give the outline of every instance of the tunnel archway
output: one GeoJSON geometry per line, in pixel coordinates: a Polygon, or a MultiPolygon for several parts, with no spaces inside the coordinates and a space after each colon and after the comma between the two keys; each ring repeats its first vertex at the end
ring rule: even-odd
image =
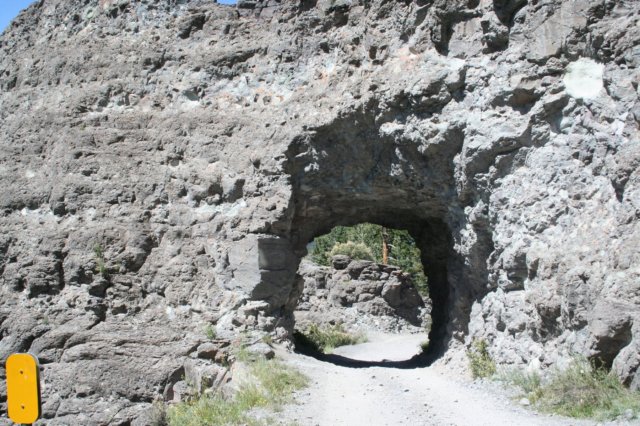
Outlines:
{"type": "MultiPolygon", "coordinates": [[[[460,252],[460,234],[467,225],[459,191],[455,184],[455,156],[459,154],[464,136],[462,130],[453,126],[441,126],[432,138],[412,138],[387,130],[393,127],[383,120],[391,120],[399,127],[408,117],[378,117],[364,109],[322,126],[308,131],[290,143],[286,165],[292,189],[291,204],[286,219],[274,225],[273,230],[286,236],[298,261],[306,254],[306,247],[309,242],[339,225],[348,226],[365,222],[375,223],[386,227],[407,230],[420,248],[426,273],[429,277],[429,289],[433,304],[429,354],[435,358],[446,352],[453,336],[460,342],[466,333],[472,302],[486,293],[486,261],[490,248],[490,237],[479,228],[475,246],[467,247],[464,256],[460,252]]],[[[291,311],[295,305],[296,289],[285,310],[291,311]]]]}
{"type": "MultiPolygon", "coordinates": [[[[318,228],[312,233],[299,236],[299,243],[295,247],[296,254],[301,257],[305,255],[307,244],[302,242],[309,241],[328,232],[336,226],[349,226],[365,222],[378,224],[390,229],[400,229],[408,231],[414,240],[421,253],[421,260],[425,270],[425,274],[429,277],[428,286],[432,305],[431,316],[431,327],[429,333],[429,348],[428,355],[436,357],[442,354],[446,347],[447,328],[450,320],[449,316],[450,306],[450,288],[448,284],[447,264],[451,256],[452,248],[448,227],[440,220],[435,218],[427,219],[419,219],[410,214],[393,212],[383,209],[377,215],[369,216],[362,212],[364,220],[357,220],[353,215],[351,220],[344,216],[336,215],[337,221],[328,221],[326,225],[315,221],[305,222],[318,228]]],[[[311,226],[303,226],[304,231],[311,226]]],[[[376,209],[367,209],[370,213],[376,209]]]]}

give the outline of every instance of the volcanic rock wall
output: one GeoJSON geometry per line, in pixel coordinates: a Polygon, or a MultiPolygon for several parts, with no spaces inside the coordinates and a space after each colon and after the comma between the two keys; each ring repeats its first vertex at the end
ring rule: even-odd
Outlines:
{"type": "Polygon", "coordinates": [[[296,269],[308,241],[335,226],[369,221],[410,231],[421,248],[433,303],[432,350],[450,357],[474,339],[486,339],[497,362],[547,366],[579,353],[601,360],[631,386],[640,387],[640,156],[639,125],[640,5],[634,0],[417,0],[413,1],[359,0],[244,1],[235,8],[203,0],[40,0],[19,16],[0,38],[0,355],[32,350],[43,363],[46,424],[143,424],[154,399],[174,400],[175,386],[206,343],[209,325],[225,340],[270,333],[277,339],[289,338],[298,296],[296,269]]]}

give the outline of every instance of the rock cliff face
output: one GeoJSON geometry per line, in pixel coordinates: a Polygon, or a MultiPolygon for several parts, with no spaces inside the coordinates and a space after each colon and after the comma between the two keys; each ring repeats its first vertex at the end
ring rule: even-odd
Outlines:
{"type": "Polygon", "coordinates": [[[242,1],[237,9],[202,0],[38,0],[0,36],[0,355],[29,350],[39,355],[43,370],[46,424],[146,424],[153,399],[172,400],[186,368],[201,355],[209,324],[221,340],[270,333],[277,339],[288,339],[300,290],[295,273],[308,241],[337,225],[373,222],[410,231],[420,246],[433,299],[431,349],[449,358],[475,339],[486,339],[497,362],[545,366],[561,362],[577,352],[602,361],[631,386],[640,388],[640,101],[640,4],[633,0],[358,0],[242,1]]]}

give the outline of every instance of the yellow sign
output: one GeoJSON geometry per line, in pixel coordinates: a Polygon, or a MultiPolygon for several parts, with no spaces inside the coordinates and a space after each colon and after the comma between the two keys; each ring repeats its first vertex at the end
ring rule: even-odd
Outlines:
{"type": "Polygon", "coordinates": [[[40,402],[40,391],[39,368],[38,361],[36,357],[30,354],[13,354],[6,360],[6,370],[8,413],[10,419],[14,422],[20,424],[31,424],[39,419],[41,411],[40,402]]]}

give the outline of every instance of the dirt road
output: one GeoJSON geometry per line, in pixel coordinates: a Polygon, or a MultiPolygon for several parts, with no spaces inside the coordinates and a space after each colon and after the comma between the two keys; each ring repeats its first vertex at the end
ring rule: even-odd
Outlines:
{"type": "Polygon", "coordinates": [[[409,359],[419,351],[419,344],[427,338],[423,335],[376,335],[371,337],[369,343],[339,348],[334,352],[339,362],[344,360],[387,361],[387,366],[346,367],[298,354],[285,353],[279,354],[287,363],[294,366],[311,378],[311,385],[297,394],[294,403],[284,407],[282,412],[277,414],[278,423],[282,425],[297,424],[301,426],[384,426],[407,425],[415,426],[430,425],[492,426],[537,425],[551,426],[560,425],[595,425],[595,422],[579,421],[533,413],[500,393],[488,392],[487,387],[452,377],[436,367],[410,368],[397,368],[403,364],[392,362],[409,359]]]}

